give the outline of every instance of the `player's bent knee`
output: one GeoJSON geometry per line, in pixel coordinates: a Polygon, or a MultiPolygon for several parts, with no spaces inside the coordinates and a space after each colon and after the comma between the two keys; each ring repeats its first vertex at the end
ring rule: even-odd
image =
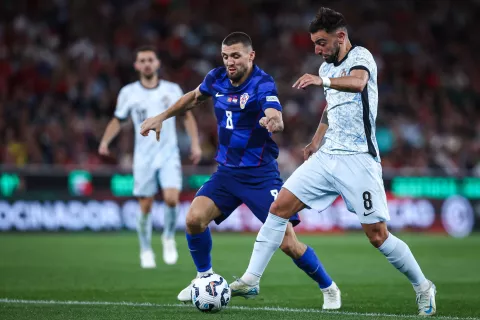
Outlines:
{"type": "Polygon", "coordinates": [[[289,211],[288,212],[288,207],[284,205],[280,202],[277,200],[276,200],[271,204],[269,212],[277,216],[287,219],[291,217],[291,215],[289,211]]]}
{"type": "Polygon", "coordinates": [[[377,232],[373,233],[367,234],[368,237],[370,242],[375,248],[379,248],[384,242],[387,238],[388,237],[388,233],[386,234],[382,232],[377,232]]]}
{"type": "Polygon", "coordinates": [[[186,224],[187,232],[191,234],[195,234],[203,232],[207,227],[210,222],[205,216],[203,212],[192,207],[191,207],[186,217],[186,224]]]}

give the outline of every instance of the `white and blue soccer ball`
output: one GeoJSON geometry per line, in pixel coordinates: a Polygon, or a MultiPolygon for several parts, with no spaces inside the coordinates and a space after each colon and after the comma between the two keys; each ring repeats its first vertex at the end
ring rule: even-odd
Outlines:
{"type": "Polygon", "coordinates": [[[193,282],[191,294],[192,302],[199,311],[214,313],[218,312],[227,306],[231,298],[231,290],[226,280],[221,276],[217,274],[208,274],[197,279],[193,282]]]}

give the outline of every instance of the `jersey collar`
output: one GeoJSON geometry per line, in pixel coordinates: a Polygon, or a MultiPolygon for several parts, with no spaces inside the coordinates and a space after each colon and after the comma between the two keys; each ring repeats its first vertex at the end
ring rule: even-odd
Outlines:
{"type": "Polygon", "coordinates": [[[348,56],[352,50],[356,47],[356,45],[352,45],[352,46],[341,61],[334,62],[334,66],[337,67],[343,63],[348,57],[348,56]]]}
{"type": "Polygon", "coordinates": [[[252,71],[249,76],[241,85],[236,87],[232,85],[227,75],[227,80],[229,84],[229,88],[233,91],[237,92],[242,90],[246,87],[247,87],[249,83],[254,75],[259,70],[258,66],[254,64],[252,68],[252,71]]]}

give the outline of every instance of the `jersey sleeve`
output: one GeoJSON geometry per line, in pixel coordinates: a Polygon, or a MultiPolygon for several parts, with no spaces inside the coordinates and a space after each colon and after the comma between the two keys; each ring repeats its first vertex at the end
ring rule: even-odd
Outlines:
{"type": "Polygon", "coordinates": [[[259,83],[257,93],[257,98],[260,105],[263,111],[269,108],[275,109],[282,112],[282,107],[279,100],[276,86],[274,80],[270,77],[271,78],[259,83]]]}
{"type": "Polygon", "coordinates": [[[215,81],[215,68],[208,73],[201,84],[200,83],[199,89],[202,94],[206,96],[212,96],[214,95],[212,86],[215,81]]]}
{"type": "Polygon", "coordinates": [[[119,93],[117,100],[117,104],[115,109],[114,116],[118,119],[122,121],[126,120],[129,117],[130,113],[130,106],[128,102],[128,98],[126,90],[126,88],[122,88],[119,93]]]}
{"type": "Polygon", "coordinates": [[[350,69],[350,71],[355,70],[364,70],[368,72],[369,76],[376,67],[376,64],[371,53],[366,49],[361,49],[358,53],[355,58],[355,61],[353,65],[350,69]]]}

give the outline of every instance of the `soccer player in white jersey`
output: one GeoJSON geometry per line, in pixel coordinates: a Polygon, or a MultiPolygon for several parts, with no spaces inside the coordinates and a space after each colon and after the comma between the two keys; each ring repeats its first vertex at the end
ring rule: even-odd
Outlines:
{"type": "Polygon", "coordinates": [[[433,283],[425,277],[407,244],[389,232],[386,223],[389,217],[378,148],[375,136],[375,121],[377,114],[378,95],[377,88],[377,66],[370,52],[365,48],[352,45],[348,37],[347,24],[342,14],[327,8],[321,8],[310,25],[309,31],[315,47],[315,53],[322,56],[325,61],[319,69],[319,76],[309,74],[305,74],[294,83],[293,87],[297,89],[305,89],[310,86],[323,86],[327,104],[318,128],[311,142],[304,150],[304,162],[285,183],[277,198],[271,206],[269,216],[258,234],[248,269],[241,279],[248,286],[256,286],[274,252],[282,242],[289,217],[306,207],[313,208],[320,211],[325,210],[340,194],[346,203],[349,210],[356,214],[371,244],[381,252],[393,266],[407,277],[416,292],[419,315],[429,316],[436,313],[435,295],[436,289],[433,283]]]}
{"type": "MultiPolygon", "coordinates": [[[[154,197],[158,190],[159,181],[163,192],[164,208],[164,228],[162,236],[163,250],[163,259],[166,264],[175,264],[178,259],[178,255],[174,238],[176,225],[177,208],[182,182],[181,164],[179,150],[177,142],[175,117],[165,121],[162,133],[164,138],[158,143],[153,136],[145,138],[139,132],[141,123],[148,117],[161,113],[184,94],[178,84],[159,79],[158,72],[160,62],[153,47],[142,47],[137,50],[134,68],[139,74],[139,80],[123,87],[120,91],[114,116],[109,123],[99,146],[99,154],[104,155],[109,155],[109,144],[117,136],[121,129],[121,122],[131,116],[135,131],[135,141],[133,167],[134,185],[133,195],[138,198],[141,211],[138,216],[137,229],[140,246],[140,256],[142,268],[156,268],[155,257],[151,246],[152,220],[150,214],[154,197]]],[[[191,140],[191,160],[196,165],[200,160],[201,154],[196,123],[191,112],[186,112],[184,119],[185,128],[191,140]]]]}

